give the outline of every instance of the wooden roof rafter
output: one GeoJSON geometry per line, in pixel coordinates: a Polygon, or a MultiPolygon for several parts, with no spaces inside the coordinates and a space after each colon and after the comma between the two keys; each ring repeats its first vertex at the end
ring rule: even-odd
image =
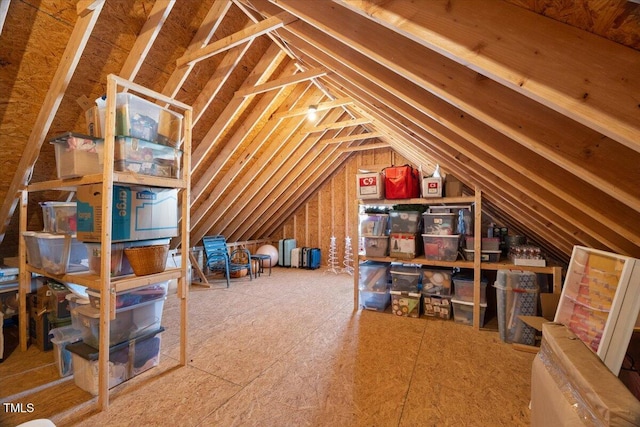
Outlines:
{"type": "MultiPolygon", "coordinates": [[[[638,99],[629,93],[640,94],[640,82],[630,77],[637,75],[638,64],[627,60],[625,52],[628,48],[597,36],[540,16],[513,5],[495,2],[487,4],[479,11],[474,1],[460,1],[452,8],[446,8],[443,0],[437,1],[427,9],[418,4],[392,0],[380,5],[360,0],[333,0],[338,3],[394,31],[498,82],[603,134],[636,151],[640,151],[640,145],[637,136],[640,132],[640,121],[638,117],[638,99]],[[502,22],[498,35],[495,22],[502,22]],[[516,61],[513,55],[514,51],[520,52],[516,61]],[[612,68],[616,70],[615,76],[609,73],[612,68]]],[[[292,4],[291,0],[278,0],[279,5],[292,4]]]]}
{"type": "Polygon", "coordinates": [[[328,71],[324,69],[316,69],[297,73],[258,85],[251,87],[246,87],[235,92],[235,97],[246,97],[282,88],[284,86],[300,83],[317,77],[326,75],[328,71]]]}
{"type": "Polygon", "coordinates": [[[290,23],[298,19],[294,16],[286,12],[266,19],[248,28],[242,30],[208,45],[202,48],[184,55],[176,61],[178,68],[203,60],[232,48],[290,23]]]}
{"type": "MultiPolygon", "coordinates": [[[[255,137],[245,155],[239,156],[244,159],[255,155],[261,147],[268,144],[270,140],[281,141],[276,147],[272,146],[270,150],[266,150],[253,164],[247,164],[249,162],[236,163],[229,172],[235,178],[239,177],[237,173],[244,165],[248,168],[242,176],[234,181],[233,190],[225,194],[217,188],[210,192],[201,207],[192,212],[192,236],[200,237],[214,226],[226,227],[231,220],[231,216],[224,214],[235,208],[234,204],[241,195],[251,195],[252,191],[261,191],[261,186],[250,188],[257,178],[266,168],[275,168],[282,160],[290,155],[298,146],[291,142],[292,136],[302,124],[300,123],[282,127],[278,121],[270,119],[255,137]],[[226,219],[228,222],[220,226],[219,222],[226,219]]],[[[287,97],[297,97],[295,103],[308,98],[307,93],[312,86],[303,87],[298,84],[287,97]]],[[[317,99],[320,95],[316,93],[308,95],[317,99]]],[[[286,109],[286,101],[277,108],[286,109]]]]}

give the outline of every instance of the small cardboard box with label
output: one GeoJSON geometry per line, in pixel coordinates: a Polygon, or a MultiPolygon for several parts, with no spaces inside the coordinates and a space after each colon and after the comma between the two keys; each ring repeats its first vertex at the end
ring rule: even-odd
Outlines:
{"type": "Polygon", "coordinates": [[[357,179],[357,197],[360,199],[384,199],[384,181],[380,172],[371,172],[369,173],[361,173],[356,175],[357,179]]]}
{"type": "Polygon", "coordinates": [[[443,189],[442,177],[422,177],[422,197],[426,198],[431,197],[442,197],[442,187],[443,189]]]}
{"type": "MultiPolygon", "coordinates": [[[[178,235],[178,190],[143,186],[126,186],[114,185],[112,203],[112,242],[120,241],[139,240],[174,237],[178,235]]],[[[78,186],[77,199],[77,240],[89,242],[100,242],[102,229],[102,188],[101,184],[78,186]]]]}

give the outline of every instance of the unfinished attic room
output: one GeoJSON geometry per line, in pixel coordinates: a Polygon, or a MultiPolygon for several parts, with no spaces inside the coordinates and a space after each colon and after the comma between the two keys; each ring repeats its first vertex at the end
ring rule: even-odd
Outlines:
{"type": "Polygon", "coordinates": [[[640,426],[640,0],[0,0],[0,402],[0,427],[37,426],[640,426]]]}

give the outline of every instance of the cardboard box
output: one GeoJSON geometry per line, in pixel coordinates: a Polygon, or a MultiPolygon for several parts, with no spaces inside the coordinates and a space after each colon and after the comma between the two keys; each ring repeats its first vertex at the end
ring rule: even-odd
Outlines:
{"type": "Polygon", "coordinates": [[[419,243],[419,235],[411,233],[391,233],[389,237],[389,256],[402,259],[412,259],[420,254],[419,250],[421,246],[419,243]]]}
{"type": "Polygon", "coordinates": [[[357,198],[362,199],[384,199],[384,181],[381,173],[377,172],[371,172],[369,173],[356,174],[357,182],[357,198]]]}
{"type": "Polygon", "coordinates": [[[442,197],[442,193],[443,185],[441,177],[422,177],[422,187],[421,189],[422,193],[422,197],[426,198],[435,197],[442,197]]]}
{"type": "MultiPolygon", "coordinates": [[[[178,235],[178,190],[141,186],[127,186],[113,185],[112,214],[112,242],[174,237],[178,235]]],[[[102,229],[102,215],[101,211],[102,195],[102,188],[99,184],[78,187],[77,196],[78,206],[77,219],[77,240],[92,242],[100,242],[102,229]]]]}
{"type": "Polygon", "coordinates": [[[447,175],[445,179],[445,193],[444,191],[446,197],[462,197],[462,191],[463,187],[462,182],[458,180],[455,176],[451,175],[447,175]]]}
{"type": "Polygon", "coordinates": [[[548,323],[543,326],[543,342],[539,352],[533,362],[531,374],[531,423],[532,427],[543,426],[581,426],[586,425],[627,426],[640,425],[640,403],[624,385],[591,350],[564,325],[548,323]]]}

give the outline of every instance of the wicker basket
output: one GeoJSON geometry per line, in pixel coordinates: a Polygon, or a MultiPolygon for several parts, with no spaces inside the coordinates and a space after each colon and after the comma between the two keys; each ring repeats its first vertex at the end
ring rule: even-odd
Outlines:
{"type": "Polygon", "coordinates": [[[165,245],[159,245],[125,248],[124,251],[136,276],[141,276],[163,272],[166,267],[166,261],[169,248],[169,244],[165,245]]]}

